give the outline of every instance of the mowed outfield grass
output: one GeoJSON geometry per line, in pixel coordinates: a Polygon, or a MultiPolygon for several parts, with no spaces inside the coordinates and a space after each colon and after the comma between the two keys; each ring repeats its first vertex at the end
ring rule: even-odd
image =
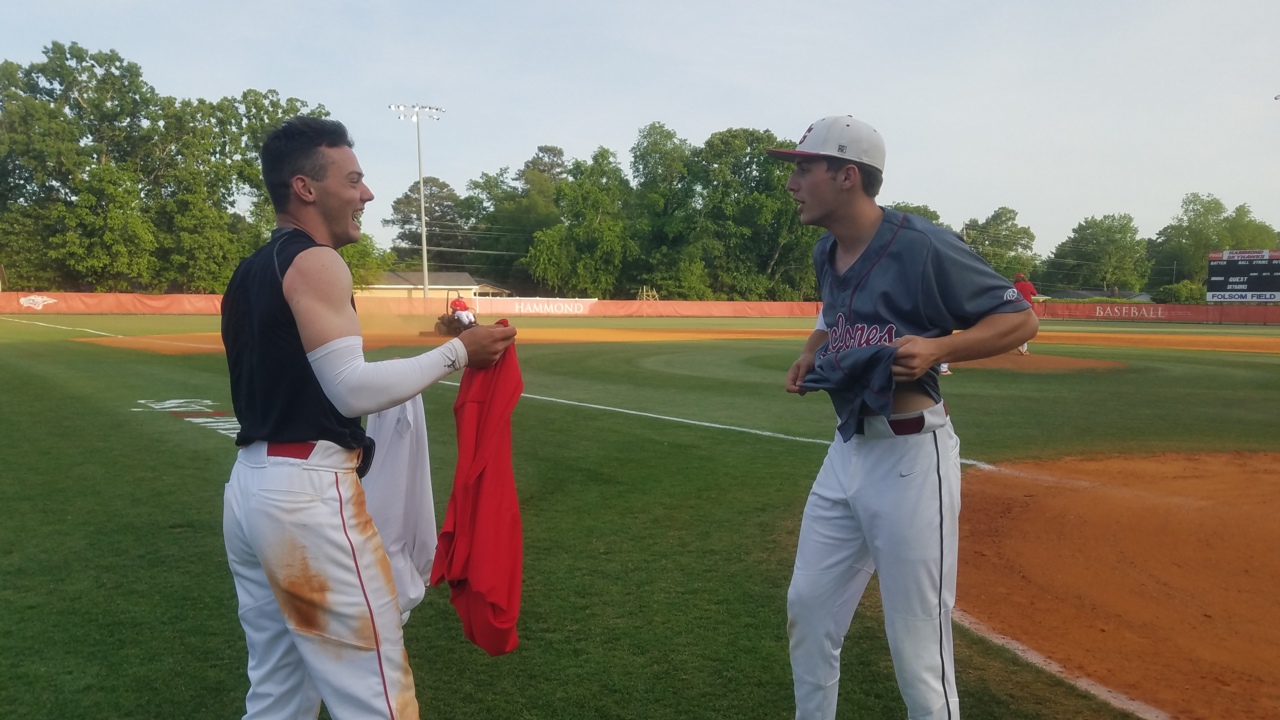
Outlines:
{"type": "MultiPolygon", "coordinates": [[[[825,446],[526,398],[514,416],[515,461],[525,528],[526,556],[521,649],[492,659],[466,641],[445,594],[432,590],[405,630],[425,718],[788,718],[792,710],[785,628],[785,596],[801,509],[825,446]]],[[[0,321],[0,426],[7,441],[0,472],[0,718],[227,718],[242,712],[245,652],[221,539],[221,490],[234,455],[230,438],[166,413],[136,410],[139,400],[208,399],[229,410],[225,362],[220,355],[167,356],[68,341],[88,333],[0,321]]],[[[1128,367],[1102,372],[1027,375],[978,369],[956,373],[944,386],[967,457],[994,463],[1017,458],[1124,452],[1280,449],[1280,356],[1045,345],[1037,352],[1120,360],[1128,367]]],[[[773,340],[518,346],[528,394],[823,440],[833,432],[825,396],[789,397],[780,388],[799,343],[773,340]]],[[[962,704],[968,718],[1126,717],[980,639],[959,631],[956,648],[962,704]]],[[[873,587],[846,642],[840,718],[903,718],[873,587]]],[[[426,393],[438,505],[443,508],[451,482],[454,442],[451,404],[457,388],[440,384],[426,393]]],[[[217,318],[44,317],[40,321],[119,334],[215,331],[217,318]]],[[[413,349],[387,348],[370,357],[404,355],[413,349]]]]}

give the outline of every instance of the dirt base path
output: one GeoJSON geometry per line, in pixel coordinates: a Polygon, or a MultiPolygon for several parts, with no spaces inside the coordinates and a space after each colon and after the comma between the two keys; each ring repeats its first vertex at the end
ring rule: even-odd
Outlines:
{"type": "Polygon", "coordinates": [[[1280,337],[1225,335],[1187,335],[1156,333],[1145,334],[1137,333],[1091,333],[1042,331],[1031,343],[1033,349],[1037,343],[1058,344],[1070,344],[1092,346],[1153,348],[1266,353],[1280,353],[1280,337]]]}
{"type": "Polygon", "coordinates": [[[1204,455],[1164,455],[1017,464],[995,471],[971,469],[964,472],[958,606],[997,632],[1014,639],[1080,675],[1180,718],[1280,718],[1280,551],[1280,477],[1280,453],[1231,453],[1204,455]]]}
{"type": "Polygon", "coordinates": [[[1065,372],[1120,368],[1125,366],[1123,362],[1069,357],[1045,355],[1033,352],[1024,356],[1015,350],[1005,354],[979,360],[951,363],[952,371],[961,371],[967,368],[976,368],[1006,370],[1022,372],[1065,372]]]}
{"type": "MultiPolygon", "coordinates": [[[[519,332],[518,341],[525,344],[615,342],[661,342],[718,339],[761,339],[794,338],[798,340],[808,337],[811,331],[788,329],[616,329],[591,328],[521,328],[519,332]]],[[[216,333],[80,338],[79,341],[124,348],[147,350],[164,354],[175,354],[224,352],[220,335],[216,333]]],[[[364,345],[366,350],[392,346],[433,347],[445,343],[449,338],[433,334],[365,332],[364,345]]]]}

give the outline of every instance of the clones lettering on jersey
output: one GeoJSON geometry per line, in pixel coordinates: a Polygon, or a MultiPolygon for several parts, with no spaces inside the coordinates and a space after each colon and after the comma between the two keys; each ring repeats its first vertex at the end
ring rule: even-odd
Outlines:
{"type": "Polygon", "coordinates": [[[828,329],[829,336],[826,348],[821,352],[820,357],[852,348],[860,348],[875,345],[884,345],[891,344],[896,340],[897,328],[895,324],[879,325],[870,325],[863,323],[849,325],[843,312],[838,312],[833,326],[828,329]]]}

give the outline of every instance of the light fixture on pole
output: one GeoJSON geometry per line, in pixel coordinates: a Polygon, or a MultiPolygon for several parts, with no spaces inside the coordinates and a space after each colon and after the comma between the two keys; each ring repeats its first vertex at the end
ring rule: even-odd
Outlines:
{"type": "Polygon", "coordinates": [[[420,203],[421,250],[422,254],[423,282],[423,292],[424,302],[428,300],[429,289],[425,207],[425,193],[423,180],[421,142],[421,126],[423,120],[440,120],[439,114],[445,112],[444,108],[417,104],[408,105],[402,104],[390,104],[388,108],[400,113],[397,119],[402,120],[410,120],[416,125],[417,145],[418,176],[420,203]]]}

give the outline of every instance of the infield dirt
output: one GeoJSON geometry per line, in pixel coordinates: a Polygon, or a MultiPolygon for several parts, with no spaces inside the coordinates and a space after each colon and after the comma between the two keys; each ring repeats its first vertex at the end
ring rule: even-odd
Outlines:
{"type": "Polygon", "coordinates": [[[1014,639],[1078,674],[1180,718],[1280,718],[1280,624],[1275,621],[1280,590],[1280,530],[1280,484],[1276,483],[1277,453],[1224,453],[1078,459],[1004,465],[997,471],[967,468],[963,476],[958,606],[1000,634],[1014,639]]]}

